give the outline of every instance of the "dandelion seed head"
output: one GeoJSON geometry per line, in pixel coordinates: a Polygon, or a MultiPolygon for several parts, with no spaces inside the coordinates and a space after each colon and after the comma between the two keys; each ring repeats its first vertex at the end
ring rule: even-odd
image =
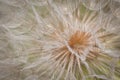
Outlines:
{"type": "MultiPolygon", "coordinates": [[[[119,16],[115,13],[120,10],[114,5],[110,6],[113,1],[107,0],[94,0],[92,1],[84,0],[30,0],[23,1],[24,5],[20,4],[18,0],[14,0],[11,3],[7,0],[6,1],[2,0],[2,4],[3,3],[21,10],[19,12],[15,11],[16,16],[14,19],[10,17],[11,21],[9,21],[9,25],[7,22],[8,18],[7,16],[3,21],[6,23],[1,22],[2,26],[0,36],[0,40],[5,37],[5,41],[0,43],[1,45],[7,44],[4,46],[0,46],[0,55],[2,55],[0,58],[0,67],[1,72],[0,79],[7,80],[11,79],[14,80],[18,80],[17,77],[21,80],[78,80],[119,80],[119,76],[120,70],[119,71],[120,63],[120,48],[119,20],[119,16]],[[107,14],[103,12],[103,9],[110,7],[107,14]],[[11,48],[4,50],[8,44],[4,42],[8,42],[11,48]],[[1,54],[2,50],[3,51],[11,53],[6,55],[1,54]],[[4,28],[7,35],[2,36],[4,32],[4,28]],[[13,69],[13,74],[17,74],[15,76],[10,73],[13,69]],[[6,66],[6,71],[5,69],[1,70],[4,66],[6,66]],[[23,6],[26,6],[24,10],[23,6]],[[7,74],[4,76],[1,74],[7,74]],[[23,16],[22,14],[23,11],[23,16]]],[[[5,9],[5,13],[7,12],[5,9]]],[[[4,10],[1,11],[4,12],[4,10]]],[[[118,4],[119,6],[119,1],[118,4]]]]}

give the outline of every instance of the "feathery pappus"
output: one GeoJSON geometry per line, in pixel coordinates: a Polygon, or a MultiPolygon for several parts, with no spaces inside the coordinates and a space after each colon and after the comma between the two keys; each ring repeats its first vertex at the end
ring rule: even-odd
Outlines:
{"type": "MultiPolygon", "coordinates": [[[[120,2],[116,0],[94,0],[92,1],[86,0],[31,0],[22,1],[24,5],[17,3],[20,5],[16,5],[13,3],[9,4],[7,0],[6,1],[2,0],[1,2],[10,6],[14,5],[16,11],[15,13],[11,12],[11,15],[15,15],[16,17],[12,19],[11,17],[3,19],[3,23],[1,19],[1,26],[0,30],[1,30],[0,36],[7,42],[5,46],[5,51],[1,45],[0,55],[1,55],[0,60],[0,80],[119,80],[120,78],[120,23],[119,14],[120,10],[119,6],[120,2]],[[5,55],[1,53],[4,51],[5,55]],[[116,2],[119,5],[115,5],[116,2]],[[11,19],[11,21],[8,20],[11,19]]],[[[6,13],[7,11],[1,10],[6,13]]],[[[12,2],[16,1],[18,0],[14,0],[12,2]]],[[[5,8],[8,9],[8,7],[5,8]]]]}

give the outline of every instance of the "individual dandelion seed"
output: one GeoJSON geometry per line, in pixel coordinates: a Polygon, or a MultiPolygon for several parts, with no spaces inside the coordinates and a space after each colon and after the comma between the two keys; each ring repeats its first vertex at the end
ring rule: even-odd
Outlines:
{"type": "Polygon", "coordinates": [[[2,2],[12,6],[18,7],[25,6],[25,0],[21,1],[22,0],[10,0],[12,1],[6,0],[1,0],[0,2],[2,2]]]}
{"type": "Polygon", "coordinates": [[[81,0],[84,6],[92,10],[96,10],[97,11],[103,8],[108,4],[110,0],[81,0]]]}
{"type": "Polygon", "coordinates": [[[54,3],[63,8],[64,13],[67,13],[72,12],[79,6],[80,2],[80,0],[63,0],[65,1],[61,0],[53,0],[52,3],[54,3]],[[66,6],[66,4],[67,4],[67,5],[66,6]],[[69,8],[69,9],[68,10],[68,8],[69,8]]]}
{"type": "Polygon", "coordinates": [[[38,21],[39,26],[41,29],[37,31],[41,32],[39,34],[41,38],[40,40],[42,49],[38,52],[41,54],[35,61],[33,61],[27,65],[23,68],[23,71],[27,69],[31,69],[35,72],[34,73],[38,75],[40,79],[44,76],[49,76],[48,79],[49,80],[97,80],[101,79],[104,80],[104,79],[108,80],[112,80],[116,79],[114,77],[115,75],[112,69],[114,69],[112,61],[115,61],[114,63],[116,63],[116,59],[120,56],[120,52],[118,48],[115,47],[119,45],[114,45],[115,43],[120,44],[119,40],[120,38],[119,34],[114,34],[114,33],[107,30],[111,20],[111,16],[106,20],[102,19],[100,20],[98,13],[85,10],[84,15],[80,15],[84,13],[79,10],[81,8],[76,8],[76,9],[73,13],[65,14],[61,11],[64,11],[63,8],[54,4],[50,1],[48,1],[50,12],[50,17],[46,19],[43,19],[37,12],[36,8],[32,5],[33,12],[35,15],[37,23],[38,21]]]}
{"type": "Polygon", "coordinates": [[[47,0],[30,0],[26,1],[33,5],[37,6],[41,6],[46,4],[47,2],[47,0]]]}
{"type": "Polygon", "coordinates": [[[111,5],[110,3],[111,7],[110,5],[113,15],[116,16],[118,18],[120,18],[120,2],[115,1],[111,1],[111,5]]]}

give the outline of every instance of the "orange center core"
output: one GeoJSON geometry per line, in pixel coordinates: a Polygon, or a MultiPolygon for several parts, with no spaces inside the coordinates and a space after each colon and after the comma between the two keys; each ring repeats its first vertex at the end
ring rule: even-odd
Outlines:
{"type": "Polygon", "coordinates": [[[71,37],[68,43],[69,43],[69,47],[70,46],[73,48],[75,48],[79,46],[79,47],[82,46],[80,47],[85,46],[89,45],[89,40],[91,36],[90,34],[84,32],[76,31],[71,37]]]}

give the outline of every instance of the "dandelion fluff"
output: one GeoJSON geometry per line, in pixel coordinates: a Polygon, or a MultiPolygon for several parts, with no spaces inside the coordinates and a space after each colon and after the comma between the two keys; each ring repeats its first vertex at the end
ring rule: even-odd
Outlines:
{"type": "Polygon", "coordinates": [[[120,19],[120,2],[115,1],[111,1],[111,9],[113,13],[113,15],[120,19]]]}
{"type": "MultiPolygon", "coordinates": [[[[101,24],[99,21],[99,17],[98,13],[90,12],[86,11],[86,12],[83,16],[79,16],[81,15],[75,13],[82,12],[78,10],[73,14],[76,14],[75,16],[71,14],[69,14],[66,16],[63,12],[62,14],[63,9],[61,8],[57,8],[57,6],[49,1],[49,5],[52,10],[51,11],[51,18],[50,16],[48,20],[50,20],[49,24],[47,25],[43,23],[46,27],[41,27],[44,31],[44,33],[39,33],[42,37],[40,40],[42,48],[41,53],[42,54],[40,58],[31,64],[26,65],[23,69],[23,71],[27,69],[32,69],[36,68],[36,72],[40,72],[40,76],[47,75],[52,76],[48,79],[53,80],[67,80],[72,79],[77,80],[81,79],[82,80],[91,79],[95,79],[95,77],[98,79],[109,79],[113,78],[114,74],[112,74],[110,62],[115,58],[120,57],[119,53],[115,54],[118,56],[112,55],[114,53],[108,45],[113,43],[112,42],[108,43],[106,42],[106,38],[109,42],[107,35],[111,35],[109,37],[114,39],[116,39],[111,36],[113,35],[117,37],[118,35],[111,32],[107,32],[106,28],[105,30],[105,27],[110,25],[109,24],[110,22],[105,20],[105,22],[101,24]],[[43,71],[43,72],[40,71],[44,70],[43,71]]],[[[35,14],[35,16],[39,16],[34,6],[32,6],[33,11],[35,14]]],[[[37,17],[36,19],[38,22],[39,25],[42,17],[37,17]]]]}
{"type": "Polygon", "coordinates": [[[10,0],[12,1],[6,0],[1,0],[0,2],[2,2],[9,5],[17,7],[20,7],[25,6],[26,3],[25,0],[10,0]]]}
{"type": "Polygon", "coordinates": [[[107,5],[110,0],[81,0],[82,2],[85,6],[86,7],[92,10],[99,10],[103,8],[107,5]]]}
{"type": "MultiPolygon", "coordinates": [[[[16,15],[19,17],[16,20],[10,18],[11,21],[8,26],[6,19],[4,22],[1,22],[2,26],[0,29],[0,37],[2,41],[0,41],[0,79],[3,80],[119,80],[120,68],[120,40],[119,27],[120,27],[119,23],[119,19],[115,19],[117,18],[111,14],[111,15],[104,16],[104,13],[100,14],[99,9],[103,9],[109,3],[104,0],[101,1],[101,6],[94,2],[97,6],[91,5],[94,7],[86,7],[86,5],[79,0],[75,0],[75,2],[66,0],[65,1],[60,0],[60,4],[58,0],[44,0],[46,1],[38,0],[26,0],[26,9],[22,8],[23,12],[22,16],[16,15]],[[43,6],[42,3],[46,3],[43,6]],[[8,44],[10,45],[8,48],[8,44]]],[[[14,14],[22,14],[21,11],[14,14]]],[[[10,2],[7,1],[3,3],[10,2]]]]}

